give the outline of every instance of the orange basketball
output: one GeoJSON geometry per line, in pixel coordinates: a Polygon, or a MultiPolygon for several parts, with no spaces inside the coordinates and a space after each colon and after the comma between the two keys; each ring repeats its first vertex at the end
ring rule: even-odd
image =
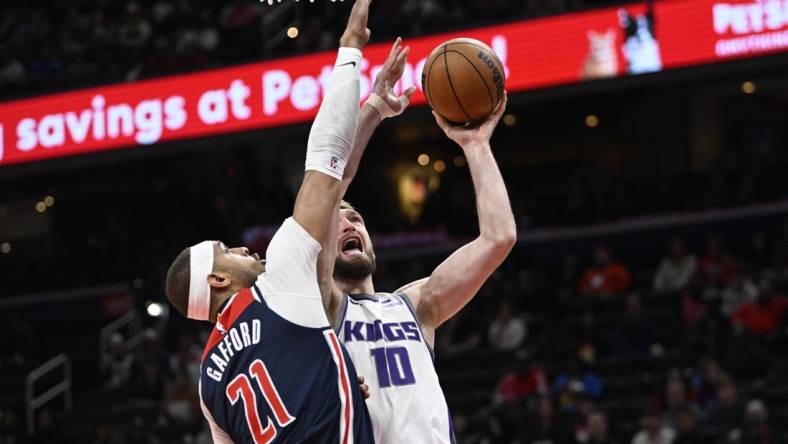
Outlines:
{"type": "Polygon", "coordinates": [[[456,124],[477,123],[484,120],[497,109],[503,97],[505,78],[503,65],[492,49],[480,41],[468,38],[457,38],[445,42],[434,49],[425,63],[422,74],[422,87],[429,104],[439,115],[456,124]]]}

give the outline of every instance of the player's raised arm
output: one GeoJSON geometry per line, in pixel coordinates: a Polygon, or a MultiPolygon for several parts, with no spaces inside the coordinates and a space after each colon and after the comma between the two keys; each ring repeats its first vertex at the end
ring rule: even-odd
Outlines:
{"type": "Polygon", "coordinates": [[[357,127],[352,152],[344,172],[340,197],[344,196],[358,169],[361,159],[371,137],[378,125],[386,118],[394,117],[402,113],[408,105],[412,96],[416,90],[416,86],[410,86],[399,96],[393,88],[403,75],[410,50],[409,46],[402,47],[402,38],[397,38],[392,46],[391,50],[383,66],[374,81],[372,92],[358,114],[357,127]]]}
{"type": "MultiPolygon", "coordinates": [[[[396,94],[394,86],[402,76],[410,50],[408,46],[403,47],[401,38],[397,38],[384,64],[375,79],[372,92],[358,114],[356,131],[351,154],[345,169],[340,192],[340,199],[344,196],[358,169],[362,157],[373,133],[383,119],[396,116],[402,113],[408,105],[411,97],[416,90],[415,86],[408,87],[401,95],[396,94]]],[[[330,238],[321,252],[318,261],[320,286],[327,314],[331,319],[340,306],[343,293],[333,283],[333,271],[338,248],[336,228],[339,222],[339,200],[337,200],[331,225],[335,229],[329,234],[330,238]]]]}
{"type": "Polygon", "coordinates": [[[370,33],[367,24],[368,11],[371,0],[356,0],[349,17],[347,26],[340,40],[340,49],[319,110],[310,131],[305,166],[306,173],[295,203],[293,217],[306,231],[324,247],[330,233],[335,230],[329,222],[339,198],[342,178],[350,155],[355,134],[360,97],[359,75],[362,62],[361,48],[368,42],[370,33]]]}
{"type": "Polygon", "coordinates": [[[499,109],[477,128],[453,126],[434,112],[435,118],[448,137],[460,145],[467,159],[475,189],[480,234],[476,239],[457,250],[434,270],[430,277],[415,282],[399,289],[409,296],[416,307],[427,340],[434,343],[434,329],[466,305],[496,268],[501,264],[511,250],[516,240],[516,227],[505,185],[489,144],[489,140],[506,106],[506,96],[499,109]]]}

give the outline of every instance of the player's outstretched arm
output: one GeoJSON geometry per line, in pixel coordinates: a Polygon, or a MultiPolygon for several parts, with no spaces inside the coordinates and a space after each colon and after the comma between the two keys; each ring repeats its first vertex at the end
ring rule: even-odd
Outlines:
{"type": "Polygon", "coordinates": [[[476,201],[480,234],[476,239],[457,250],[435,269],[429,277],[408,285],[399,290],[407,294],[416,307],[426,339],[434,344],[434,330],[468,303],[488,278],[507,256],[516,241],[516,228],[513,214],[504,182],[491,150],[489,140],[506,107],[506,95],[498,110],[479,126],[474,128],[453,126],[433,112],[437,122],[449,138],[458,143],[463,150],[468,162],[476,194],[476,201]]]}
{"type": "Polygon", "coordinates": [[[395,92],[394,86],[402,78],[410,50],[409,46],[402,47],[402,38],[397,38],[394,43],[388,56],[374,82],[372,92],[358,113],[357,128],[351,155],[346,166],[342,182],[341,198],[345,193],[356,174],[363,154],[375,130],[383,119],[397,116],[406,110],[412,96],[416,90],[415,86],[408,87],[400,96],[395,92]]]}
{"type": "MultiPolygon", "coordinates": [[[[396,94],[394,86],[402,77],[410,50],[408,46],[403,47],[401,38],[397,38],[384,64],[376,77],[371,94],[358,113],[357,126],[351,154],[344,172],[340,193],[340,201],[356,174],[362,157],[373,133],[383,119],[396,116],[402,113],[408,105],[411,97],[416,90],[415,86],[411,86],[400,95],[396,94]]],[[[333,271],[338,247],[336,229],[329,234],[330,238],[324,250],[322,250],[318,262],[321,287],[321,293],[324,297],[324,304],[330,319],[335,314],[341,305],[343,294],[333,283],[333,271]]],[[[337,200],[331,223],[332,228],[339,224],[339,200],[337,200]]]]}
{"type": "Polygon", "coordinates": [[[354,4],[345,30],[340,40],[340,49],[319,110],[311,129],[308,142],[304,179],[296,199],[293,214],[295,221],[305,229],[307,233],[325,247],[331,233],[336,230],[336,224],[331,228],[332,213],[338,201],[344,170],[349,159],[356,130],[356,121],[360,102],[359,76],[362,60],[361,49],[369,40],[370,32],[367,28],[368,11],[371,0],[357,0],[354,4]]]}

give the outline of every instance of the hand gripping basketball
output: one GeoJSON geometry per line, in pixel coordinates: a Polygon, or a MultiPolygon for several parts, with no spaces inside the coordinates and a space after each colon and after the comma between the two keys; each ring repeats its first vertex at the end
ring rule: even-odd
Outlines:
{"type": "Polygon", "coordinates": [[[492,136],[493,132],[502,116],[505,111],[508,97],[504,91],[502,100],[495,112],[486,118],[484,121],[477,125],[467,124],[463,126],[454,125],[441,116],[435,111],[432,112],[437,122],[448,138],[456,142],[464,150],[476,144],[487,144],[492,136]]]}
{"type": "Polygon", "coordinates": [[[375,108],[379,113],[383,119],[396,116],[402,113],[408,105],[411,97],[416,92],[416,87],[412,86],[406,89],[399,97],[394,90],[394,86],[399,80],[403,74],[410,48],[409,46],[401,47],[402,38],[397,38],[381,70],[377,75],[373,87],[373,91],[365,103],[375,108]]]}

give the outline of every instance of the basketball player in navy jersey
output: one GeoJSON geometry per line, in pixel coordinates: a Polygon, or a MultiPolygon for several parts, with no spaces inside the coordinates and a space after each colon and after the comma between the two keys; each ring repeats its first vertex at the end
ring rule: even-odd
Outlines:
{"type": "Polygon", "coordinates": [[[280,443],[284,442],[362,444],[374,442],[369,418],[362,394],[355,382],[357,376],[347,353],[331,328],[325,313],[318,278],[318,264],[333,263],[335,254],[336,210],[346,165],[350,157],[359,109],[359,74],[362,62],[361,49],[370,37],[366,24],[370,0],[357,0],[340,43],[340,49],[318,114],[311,129],[307,149],[305,175],[295,203],[293,215],[284,222],[270,242],[265,265],[245,248],[228,248],[219,241],[204,241],[185,250],[175,259],[167,275],[166,290],[169,301],[183,314],[192,319],[216,322],[203,353],[199,385],[202,410],[209,423],[215,443],[280,443]]]}
{"type": "MultiPolygon", "coordinates": [[[[432,361],[436,329],[466,305],[510,252],[516,240],[516,227],[505,185],[492,153],[489,140],[505,109],[505,98],[495,113],[477,127],[455,127],[433,112],[437,122],[447,136],[461,147],[467,160],[475,190],[479,227],[479,236],[453,253],[427,277],[405,285],[393,293],[376,293],[372,278],[375,267],[375,255],[362,215],[344,201],[337,212],[340,221],[336,237],[337,251],[331,296],[326,305],[326,310],[340,338],[345,344],[358,371],[365,375],[370,391],[369,407],[376,442],[380,444],[409,443],[453,443],[454,438],[449,411],[432,361]]],[[[361,152],[381,119],[399,114],[403,109],[392,110],[382,102],[377,102],[378,115],[358,127],[354,154],[361,152]]],[[[347,169],[355,170],[357,158],[352,158],[347,169]]]]}

